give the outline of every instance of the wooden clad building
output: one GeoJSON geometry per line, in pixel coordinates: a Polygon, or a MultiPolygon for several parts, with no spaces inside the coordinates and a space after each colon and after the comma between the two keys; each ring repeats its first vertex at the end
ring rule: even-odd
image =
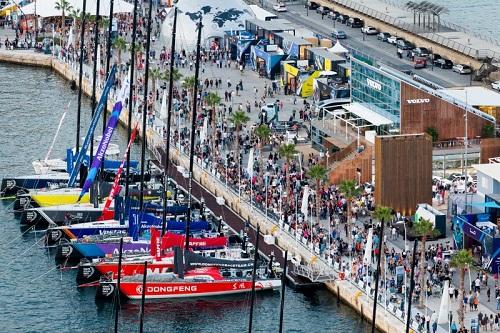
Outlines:
{"type": "Polygon", "coordinates": [[[481,164],[488,163],[490,158],[496,158],[500,157],[500,138],[489,138],[487,139],[483,139],[481,140],[480,149],[480,162],[481,164]]]}
{"type": "MultiPolygon", "coordinates": [[[[440,139],[446,140],[464,137],[465,127],[465,111],[462,106],[450,102],[437,96],[430,94],[423,90],[401,81],[401,133],[406,134],[411,134],[424,133],[430,126],[437,130],[440,139]]],[[[474,138],[481,135],[483,126],[490,122],[470,112],[468,114],[468,138],[474,138]]]]}
{"type": "Polygon", "coordinates": [[[415,212],[417,204],[422,203],[432,204],[432,140],[430,136],[426,134],[417,134],[415,135],[403,135],[377,136],[375,139],[375,201],[377,205],[387,206],[405,215],[410,215],[415,212]]]}

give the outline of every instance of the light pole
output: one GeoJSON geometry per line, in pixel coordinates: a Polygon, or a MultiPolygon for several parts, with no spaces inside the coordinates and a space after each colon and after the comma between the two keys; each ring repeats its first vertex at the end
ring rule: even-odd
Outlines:
{"type": "Polygon", "coordinates": [[[465,177],[464,182],[464,193],[465,197],[464,204],[465,211],[467,212],[467,195],[468,175],[467,171],[468,157],[468,99],[467,90],[465,90],[465,99],[466,103],[465,110],[465,133],[464,140],[465,150],[464,155],[465,153],[464,160],[465,164],[464,173],[465,177]]]}

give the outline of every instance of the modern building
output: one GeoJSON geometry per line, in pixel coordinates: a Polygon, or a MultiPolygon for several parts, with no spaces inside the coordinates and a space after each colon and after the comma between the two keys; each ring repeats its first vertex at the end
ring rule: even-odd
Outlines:
{"type": "Polygon", "coordinates": [[[372,62],[361,60],[351,57],[351,90],[352,101],[381,116],[390,121],[390,123],[376,128],[379,134],[413,134],[427,132],[431,128],[436,132],[440,140],[454,140],[464,137],[466,120],[468,129],[467,136],[471,138],[480,137],[484,126],[488,124],[495,124],[495,118],[488,114],[442,91],[440,87],[425,80],[415,75],[411,76],[385,66],[379,66],[372,62]],[[467,110],[467,117],[464,116],[467,110]]]}

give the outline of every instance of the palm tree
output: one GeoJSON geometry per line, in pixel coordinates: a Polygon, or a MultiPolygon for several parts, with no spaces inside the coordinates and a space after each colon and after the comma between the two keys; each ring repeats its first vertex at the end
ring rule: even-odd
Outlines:
{"type": "Polygon", "coordinates": [[[118,64],[118,66],[120,66],[122,62],[122,52],[126,49],[127,45],[126,40],[122,37],[117,37],[113,42],[113,48],[117,50],[118,64]]]}
{"type": "Polygon", "coordinates": [[[237,137],[236,144],[237,144],[236,151],[238,164],[238,175],[241,169],[240,150],[240,132],[242,125],[247,123],[250,119],[245,112],[241,111],[234,111],[229,118],[229,121],[234,125],[236,132],[236,139],[237,137]]]}
{"type": "Polygon", "coordinates": [[[72,10],[72,6],[68,0],[57,0],[54,5],[56,10],[58,10],[62,12],[61,14],[62,18],[61,31],[62,36],[61,40],[64,41],[65,31],[65,23],[66,13],[68,13],[72,10]]]}
{"type": "Polygon", "coordinates": [[[352,200],[361,194],[361,188],[357,187],[357,182],[353,179],[348,179],[341,182],[339,186],[340,193],[343,193],[347,201],[347,214],[348,234],[349,232],[348,238],[351,239],[351,218],[352,214],[351,205],[352,200]]]}
{"type": "Polygon", "coordinates": [[[263,147],[268,141],[271,135],[271,131],[268,125],[264,124],[262,124],[255,129],[255,134],[257,137],[259,141],[259,151],[260,163],[261,167],[259,169],[259,174],[260,176],[263,172],[264,166],[263,159],[263,155],[262,151],[263,147]]]}
{"type": "MultiPolygon", "coordinates": [[[[377,305],[379,285],[379,282],[381,274],[381,263],[385,260],[385,256],[386,255],[382,256],[383,249],[384,233],[384,225],[386,221],[390,220],[392,215],[392,211],[390,208],[382,206],[378,206],[374,213],[374,217],[381,222],[381,226],[379,232],[379,238],[377,260],[376,272],[375,281],[375,287],[374,300],[372,312],[372,332],[374,332],[375,326],[377,305]]],[[[385,281],[385,275],[384,277],[384,283],[385,281]]]]}
{"type": "MultiPolygon", "coordinates": [[[[195,76],[189,76],[185,78],[182,83],[182,88],[187,90],[188,92],[189,102],[193,100],[194,98],[193,93],[194,95],[194,88],[197,83],[196,84],[195,76]]],[[[191,114],[188,116],[191,117],[191,114]]]]}
{"type": "MultiPolygon", "coordinates": [[[[286,186],[287,198],[289,198],[291,193],[290,192],[290,183],[289,176],[290,162],[293,158],[297,152],[296,148],[294,144],[284,144],[279,147],[278,153],[286,162],[286,169],[285,167],[286,172],[285,177],[286,175],[286,186]]],[[[299,171],[302,172],[302,170],[299,171]]]]}
{"type": "Polygon", "coordinates": [[[162,78],[163,78],[164,74],[162,72],[159,68],[149,68],[149,75],[151,79],[152,83],[153,101],[153,113],[155,110],[156,105],[157,89],[157,81],[162,78]]]}
{"type": "MultiPolygon", "coordinates": [[[[382,224],[386,222],[391,220],[393,215],[393,211],[391,208],[383,206],[377,206],[373,214],[373,217],[381,222],[382,224]]],[[[386,260],[385,254],[382,258],[382,267],[385,267],[385,258],[386,260]]],[[[383,241],[383,236],[385,235],[379,235],[380,242],[381,241],[383,241]]],[[[385,279],[385,274],[384,275],[383,273],[383,275],[385,279]]]]}
{"type": "MultiPolygon", "coordinates": [[[[173,81],[176,82],[180,80],[183,76],[179,71],[178,69],[174,67],[173,70],[173,81]]],[[[164,80],[169,80],[170,73],[169,69],[168,69],[164,71],[164,74],[162,78],[164,80]]]]}
{"type": "MultiPolygon", "coordinates": [[[[464,286],[465,274],[465,270],[473,264],[474,259],[470,251],[465,249],[463,249],[453,254],[450,264],[451,266],[460,269],[459,295],[459,299],[463,301],[465,290],[464,286]]],[[[461,328],[465,328],[464,321],[464,302],[460,300],[459,305],[458,315],[459,323],[461,328]]]]}
{"type": "MultiPolygon", "coordinates": [[[[211,107],[212,111],[212,130],[213,135],[215,135],[216,129],[216,107],[220,104],[221,100],[221,98],[217,93],[211,92],[205,97],[205,99],[206,103],[211,107]]],[[[212,152],[216,151],[215,150],[215,140],[211,140],[212,142],[212,152]]]]}
{"type": "Polygon", "coordinates": [[[416,236],[421,238],[420,261],[420,265],[419,269],[420,273],[420,282],[421,290],[419,302],[419,307],[423,308],[424,304],[425,284],[425,280],[426,264],[425,257],[426,241],[429,236],[435,236],[439,235],[439,231],[435,230],[432,222],[428,220],[422,218],[414,224],[413,230],[416,236]]]}
{"type": "Polygon", "coordinates": [[[320,212],[321,194],[320,189],[321,181],[322,181],[326,178],[327,172],[328,172],[326,168],[319,164],[315,164],[317,165],[314,165],[309,169],[308,174],[311,179],[315,180],[316,192],[316,214],[317,222],[319,225],[320,221],[320,212]]]}
{"type": "Polygon", "coordinates": [[[82,15],[81,14],[81,10],[79,9],[72,8],[69,12],[70,17],[73,19],[73,24],[77,30],[79,26],[78,27],[79,19],[80,21],[82,15]]]}

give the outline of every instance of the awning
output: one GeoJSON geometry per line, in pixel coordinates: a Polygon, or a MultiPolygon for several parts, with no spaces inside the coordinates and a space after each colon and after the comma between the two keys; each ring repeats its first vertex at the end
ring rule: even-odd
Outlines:
{"type": "MultiPolygon", "coordinates": [[[[20,12],[24,15],[31,15],[36,14],[41,17],[57,17],[62,16],[62,11],[55,8],[56,0],[37,0],[35,8],[35,2],[33,2],[20,8],[20,12]]],[[[133,5],[123,0],[114,0],[114,13],[129,13],[133,12],[133,5]]],[[[109,1],[101,1],[99,7],[101,16],[105,16],[109,15],[109,1]]],[[[91,15],[95,15],[97,5],[95,1],[88,1],[86,5],[86,12],[91,15]]],[[[83,2],[79,0],[68,0],[68,2],[74,10],[81,10],[82,8],[83,2]]],[[[64,13],[66,17],[70,17],[70,11],[64,13]]]]}
{"type": "Polygon", "coordinates": [[[466,205],[475,206],[490,208],[500,208],[500,204],[499,206],[496,202],[493,201],[489,201],[491,202],[479,202],[469,203],[466,205]]]}
{"type": "Polygon", "coordinates": [[[344,105],[343,108],[351,113],[352,113],[370,123],[375,126],[390,125],[394,122],[376,112],[371,110],[359,103],[351,103],[353,104],[344,105]]]}

